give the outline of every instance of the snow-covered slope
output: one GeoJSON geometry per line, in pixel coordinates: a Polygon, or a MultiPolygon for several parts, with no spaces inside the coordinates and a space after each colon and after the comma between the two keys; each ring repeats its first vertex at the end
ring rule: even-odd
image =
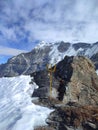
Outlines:
{"type": "Polygon", "coordinates": [[[75,51],[75,50],[72,46],[71,44],[70,46],[66,51],[62,52],[61,52],[58,50],[59,44],[54,44],[51,48],[51,50],[49,54],[50,60],[50,64],[54,65],[55,64],[62,60],[65,56],[65,55],[72,56],[74,55],[75,57],[77,55],[78,51],[75,51]]]}
{"type": "Polygon", "coordinates": [[[30,76],[18,76],[20,77],[6,78],[0,78],[0,130],[33,130],[34,126],[38,125],[45,124],[45,120],[48,115],[49,114],[51,110],[47,108],[34,105],[31,101],[31,97],[30,96],[32,93],[34,89],[34,87],[37,87],[36,84],[33,84],[32,87],[29,83],[31,80],[30,76]]]}

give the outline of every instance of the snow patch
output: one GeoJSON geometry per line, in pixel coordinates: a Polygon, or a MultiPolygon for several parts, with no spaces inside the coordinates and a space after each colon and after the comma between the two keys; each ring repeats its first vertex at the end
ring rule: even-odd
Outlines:
{"type": "Polygon", "coordinates": [[[63,52],[64,53],[59,52],[58,48],[59,44],[54,44],[51,48],[51,50],[49,54],[49,56],[51,60],[50,59],[50,64],[54,65],[55,64],[62,60],[62,58],[63,60],[65,56],[74,56],[72,55],[76,56],[78,52],[79,51],[75,51],[75,50],[72,46],[71,44],[69,48],[67,51],[63,52]]]}
{"type": "Polygon", "coordinates": [[[44,47],[47,46],[48,43],[47,43],[44,41],[40,42],[35,48],[35,49],[39,49],[44,47]]]}
{"type": "Polygon", "coordinates": [[[32,80],[31,79],[30,76],[17,76],[19,77],[4,78],[0,78],[0,113],[0,130],[33,130],[35,126],[44,125],[45,123],[46,125],[45,120],[51,111],[50,109],[43,107],[38,106],[33,104],[31,101],[31,95],[34,90],[34,88],[38,88],[37,87],[35,83],[32,85],[28,83],[32,80]]]}
{"type": "Polygon", "coordinates": [[[97,76],[98,74],[98,70],[96,70],[97,76]]]}

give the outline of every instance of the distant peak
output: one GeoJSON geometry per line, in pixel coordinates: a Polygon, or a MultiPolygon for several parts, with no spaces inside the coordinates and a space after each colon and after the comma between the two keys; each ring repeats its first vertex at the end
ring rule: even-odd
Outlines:
{"type": "Polygon", "coordinates": [[[46,42],[45,41],[41,41],[41,44],[46,44],[46,42]]]}
{"type": "Polygon", "coordinates": [[[35,48],[38,49],[43,47],[47,45],[45,41],[41,41],[35,48]]]}

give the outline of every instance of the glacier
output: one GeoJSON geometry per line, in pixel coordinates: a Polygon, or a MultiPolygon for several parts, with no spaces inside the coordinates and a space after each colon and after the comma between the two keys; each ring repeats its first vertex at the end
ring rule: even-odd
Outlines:
{"type": "Polygon", "coordinates": [[[35,83],[32,85],[28,83],[32,80],[31,79],[30,76],[26,76],[20,75],[22,76],[12,77],[6,77],[0,78],[0,130],[32,130],[37,126],[46,125],[45,120],[52,110],[51,110],[48,108],[39,106],[32,103],[32,100],[31,95],[34,90],[34,88],[38,87],[35,83]]]}

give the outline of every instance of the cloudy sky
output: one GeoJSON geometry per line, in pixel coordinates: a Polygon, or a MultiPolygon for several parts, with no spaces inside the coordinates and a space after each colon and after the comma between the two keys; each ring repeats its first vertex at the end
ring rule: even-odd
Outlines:
{"type": "Polygon", "coordinates": [[[9,57],[19,54],[19,53],[29,51],[33,49],[35,45],[41,41],[52,42],[59,41],[61,40],[70,42],[74,43],[79,41],[84,42],[94,43],[94,42],[98,41],[98,0],[0,0],[0,63],[4,63],[9,57]]]}

